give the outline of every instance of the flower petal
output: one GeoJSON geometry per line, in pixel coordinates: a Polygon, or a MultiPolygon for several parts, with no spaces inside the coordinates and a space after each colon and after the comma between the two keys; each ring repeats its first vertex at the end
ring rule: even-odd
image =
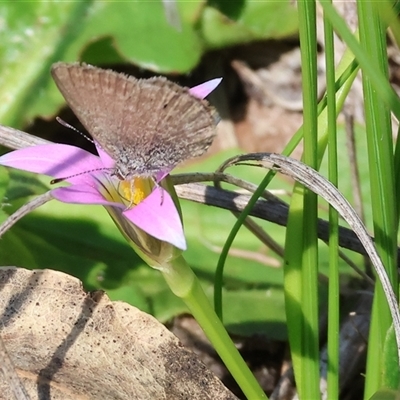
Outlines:
{"type": "Polygon", "coordinates": [[[186,242],[180,217],[175,205],[169,193],[160,187],[156,187],[152,193],[136,206],[123,212],[124,215],[133,223],[144,231],[155,238],[169,243],[182,250],[186,250],[186,242]]]}
{"type": "Polygon", "coordinates": [[[164,169],[161,171],[157,172],[156,176],[155,177],[156,182],[158,183],[166,177],[171,171],[174,167],[169,167],[171,168],[164,169]]]}
{"type": "Polygon", "coordinates": [[[216,78],[203,83],[192,88],[188,90],[192,95],[201,99],[203,99],[207,96],[219,85],[222,80],[222,78],[216,78]]]}
{"type": "Polygon", "coordinates": [[[95,145],[100,158],[104,167],[108,169],[115,169],[115,160],[109,156],[107,152],[106,152],[101,148],[100,144],[95,141],[95,145]]]}
{"type": "Polygon", "coordinates": [[[107,205],[123,209],[127,208],[121,203],[118,203],[107,201],[96,188],[88,185],[73,185],[75,186],[57,188],[52,190],[52,196],[56,199],[60,201],[65,203],[82,204],[90,204],[94,205],[98,204],[103,205],[107,205]]]}
{"type": "Polygon", "coordinates": [[[93,182],[90,172],[105,169],[100,158],[84,150],[74,146],[59,144],[50,144],[48,145],[40,145],[25,148],[8,153],[0,157],[0,165],[6,166],[51,176],[57,178],[66,178],[65,180],[71,183],[89,183],[93,182]]]}

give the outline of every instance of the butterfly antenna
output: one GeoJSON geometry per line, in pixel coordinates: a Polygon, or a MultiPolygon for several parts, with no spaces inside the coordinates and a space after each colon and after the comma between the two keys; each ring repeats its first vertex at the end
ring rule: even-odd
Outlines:
{"type": "Polygon", "coordinates": [[[56,184],[66,180],[72,178],[86,174],[96,172],[108,170],[114,170],[111,168],[97,168],[99,169],[95,169],[84,171],[79,173],[64,177],[60,178],[56,178],[50,181],[50,184],[56,184]]]}
{"type": "Polygon", "coordinates": [[[81,135],[83,137],[90,142],[94,144],[94,140],[80,131],[78,129],[71,125],[66,122],[59,117],[57,116],[56,118],[57,122],[61,125],[74,131],[81,135]]]}

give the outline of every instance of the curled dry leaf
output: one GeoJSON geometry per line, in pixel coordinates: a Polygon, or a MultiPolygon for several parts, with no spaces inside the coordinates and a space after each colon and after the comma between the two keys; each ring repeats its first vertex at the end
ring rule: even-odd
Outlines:
{"type": "Polygon", "coordinates": [[[252,153],[248,154],[235,156],[227,160],[219,167],[218,172],[223,172],[226,168],[236,165],[252,165],[260,167],[264,167],[284,174],[294,179],[321,197],[331,205],[343,218],[358,237],[370,259],[384,291],[390,310],[393,322],[393,327],[396,339],[398,358],[400,361],[400,312],[395,294],[390,280],[384,265],[372,240],[363,222],[350,204],[337,188],[329,181],[308,165],[294,159],[282,155],[271,153],[252,153]]]}
{"type": "MultiPolygon", "coordinates": [[[[88,400],[93,399],[175,399],[236,399],[222,384],[191,352],[182,347],[177,338],[154,318],[123,302],[111,302],[103,292],[85,293],[79,280],[63,273],[49,270],[30,271],[18,268],[4,267],[0,269],[1,307],[0,333],[9,354],[23,383],[32,399],[88,400]]],[[[0,400],[8,400],[13,398],[9,389],[0,378],[0,400]]]]}

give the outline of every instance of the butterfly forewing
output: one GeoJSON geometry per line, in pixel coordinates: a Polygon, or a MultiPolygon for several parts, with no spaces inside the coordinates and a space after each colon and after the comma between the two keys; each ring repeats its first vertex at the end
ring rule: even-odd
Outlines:
{"type": "Polygon", "coordinates": [[[115,72],[86,65],[58,63],[52,66],[52,75],[59,89],[73,111],[90,134],[115,161],[120,170],[130,177],[140,175],[152,175],[159,171],[173,167],[182,161],[203,154],[211,144],[216,132],[216,112],[206,102],[191,95],[187,89],[160,77],[147,79],[138,79],[115,72]]]}

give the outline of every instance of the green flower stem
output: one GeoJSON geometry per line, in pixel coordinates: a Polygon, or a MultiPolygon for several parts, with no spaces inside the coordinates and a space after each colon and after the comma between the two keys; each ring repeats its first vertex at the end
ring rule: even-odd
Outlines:
{"type": "Polygon", "coordinates": [[[252,400],[259,399],[267,399],[267,397],[241,356],[210,304],[197,278],[182,256],[179,256],[170,262],[168,266],[164,266],[161,270],[172,292],[183,300],[209,339],[226,366],[247,398],[252,400]]]}

